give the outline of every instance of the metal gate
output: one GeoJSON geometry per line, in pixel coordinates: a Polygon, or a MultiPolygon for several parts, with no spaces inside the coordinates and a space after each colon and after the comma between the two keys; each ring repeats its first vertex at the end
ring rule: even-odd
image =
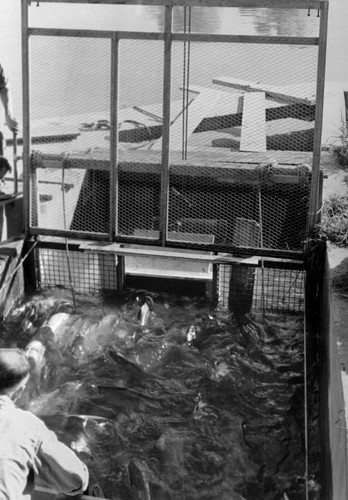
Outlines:
{"type": "MultiPolygon", "coordinates": [[[[34,27],[29,23],[29,13],[34,19],[40,9],[64,8],[63,3],[88,4],[88,0],[76,2],[40,0],[38,9],[31,1],[23,0],[23,50],[24,126],[23,145],[26,230],[29,236],[39,235],[200,250],[241,255],[254,254],[298,258],[304,238],[316,222],[321,190],[320,157],[328,1],[269,1],[266,6],[277,14],[294,8],[306,26],[307,11],[318,15],[316,36],[269,36],[241,34],[238,25],[219,33],[205,19],[242,9],[263,11],[256,1],[245,2],[220,0],[180,2],[174,0],[141,2],[142,16],[155,9],[158,22],[156,31],[86,29],[82,22],[78,29],[34,27]]],[[[122,7],[117,0],[93,1],[101,14],[105,8],[109,15],[122,18],[122,7]]],[[[133,9],[134,1],[121,2],[133,9]]]]}

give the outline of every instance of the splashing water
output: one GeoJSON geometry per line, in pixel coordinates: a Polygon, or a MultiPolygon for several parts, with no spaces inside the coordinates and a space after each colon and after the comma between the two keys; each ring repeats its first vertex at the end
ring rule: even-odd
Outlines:
{"type": "MultiPolygon", "coordinates": [[[[1,327],[0,346],[25,347],[31,339],[41,341],[45,346],[45,359],[23,396],[19,404],[41,417],[60,439],[73,449],[90,468],[91,481],[100,485],[106,498],[113,500],[139,499],[156,500],[218,500],[249,499],[266,500],[287,498],[306,499],[305,475],[303,380],[303,317],[274,317],[254,322],[251,318],[237,319],[221,311],[211,315],[208,306],[201,300],[173,297],[166,295],[156,296],[146,329],[139,321],[139,308],[135,292],[102,311],[92,299],[79,298],[77,310],[73,310],[63,292],[31,296],[9,316],[1,327]],[[187,337],[193,326],[195,337],[187,337]],[[29,330],[26,321],[32,322],[29,330]]],[[[312,444],[310,499],[319,499],[318,472],[318,444],[312,444]]],[[[315,441],[316,421],[311,424],[315,441]]]]}

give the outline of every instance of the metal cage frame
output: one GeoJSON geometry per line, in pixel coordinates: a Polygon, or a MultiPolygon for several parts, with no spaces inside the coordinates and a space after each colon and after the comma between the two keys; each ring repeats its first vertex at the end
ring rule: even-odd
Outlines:
{"type": "MultiPolygon", "coordinates": [[[[182,41],[242,43],[254,43],[288,45],[311,45],[318,46],[318,57],[316,87],[315,123],[312,164],[309,187],[309,208],[307,216],[307,227],[310,231],[318,221],[318,214],[321,201],[322,174],[320,168],[321,142],[325,73],[328,11],[328,0],[309,0],[305,2],[298,0],[246,0],[192,0],[183,2],[182,0],[145,0],[140,3],[147,5],[159,5],[165,7],[165,26],[163,32],[155,33],[146,32],[100,31],[91,30],[31,28],[29,24],[29,14],[30,0],[22,0],[23,108],[23,158],[24,226],[27,237],[44,235],[118,242],[138,243],[169,248],[190,248],[201,251],[207,250],[242,255],[264,255],[298,259],[302,252],[277,249],[252,248],[251,245],[220,245],[173,241],[168,236],[169,170],[171,164],[170,145],[172,45],[174,41],[182,41]],[[105,38],[110,39],[111,49],[110,140],[109,161],[110,189],[109,231],[103,233],[83,234],[77,231],[58,231],[31,226],[32,194],[35,184],[35,171],[32,167],[31,147],[30,120],[29,41],[31,36],[63,36],[105,38]],[[119,110],[119,42],[124,39],[147,40],[163,40],[164,57],[163,62],[163,125],[162,148],[160,159],[160,200],[159,237],[154,239],[124,238],[118,234],[118,203],[119,169],[120,161],[118,148],[119,136],[118,116],[119,110]],[[310,37],[251,36],[187,33],[173,33],[173,8],[177,6],[275,8],[312,9],[317,11],[320,16],[319,37],[310,37]]],[[[40,0],[41,3],[108,4],[138,4],[138,0],[67,0],[40,0]]],[[[43,155],[41,167],[54,162],[57,168],[71,167],[70,160],[59,155],[43,155]]]]}

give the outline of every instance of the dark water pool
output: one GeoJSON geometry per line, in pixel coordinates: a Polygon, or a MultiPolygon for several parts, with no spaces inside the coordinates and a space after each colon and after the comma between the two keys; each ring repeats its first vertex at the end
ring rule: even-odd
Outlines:
{"type": "Polygon", "coordinates": [[[319,498],[319,448],[317,434],[317,391],[315,382],[311,383],[308,397],[309,409],[308,440],[305,434],[303,346],[303,316],[234,317],[224,311],[213,310],[201,299],[153,293],[154,306],[144,329],[138,319],[137,290],[130,290],[121,298],[77,298],[77,308],[71,307],[71,299],[65,291],[46,292],[26,298],[1,325],[0,345],[25,347],[32,338],[40,338],[46,345],[45,362],[21,399],[20,405],[36,413],[87,463],[91,473],[91,483],[98,483],[106,498],[118,500],[138,499],[155,500],[216,500],[253,499],[262,500],[319,498]],[[193,324],[197,334],[196,339],[187,343],[187,332],[193,324]],[[50,317],[51,331],[45,324],[50,317]],[[305,452],[310,441],[308,460],[305,452]]]}

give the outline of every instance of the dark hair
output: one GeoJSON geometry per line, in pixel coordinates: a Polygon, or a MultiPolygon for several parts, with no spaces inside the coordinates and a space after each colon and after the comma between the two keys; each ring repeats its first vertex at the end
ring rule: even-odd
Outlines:
{"type": "Polygon", "coordinates": [[[0,391],[11,389],[24,379],[28,375],[30,367],[29,362],[24,351],[20,349],[0,349],[0,391]]]}
{"type": "Polygon", "coordinates": [[[12,170],[12,169],[6,157],[2,156],[0,156],[0,169],[4,168],[6,172],[11,172],[12,170]]]}

